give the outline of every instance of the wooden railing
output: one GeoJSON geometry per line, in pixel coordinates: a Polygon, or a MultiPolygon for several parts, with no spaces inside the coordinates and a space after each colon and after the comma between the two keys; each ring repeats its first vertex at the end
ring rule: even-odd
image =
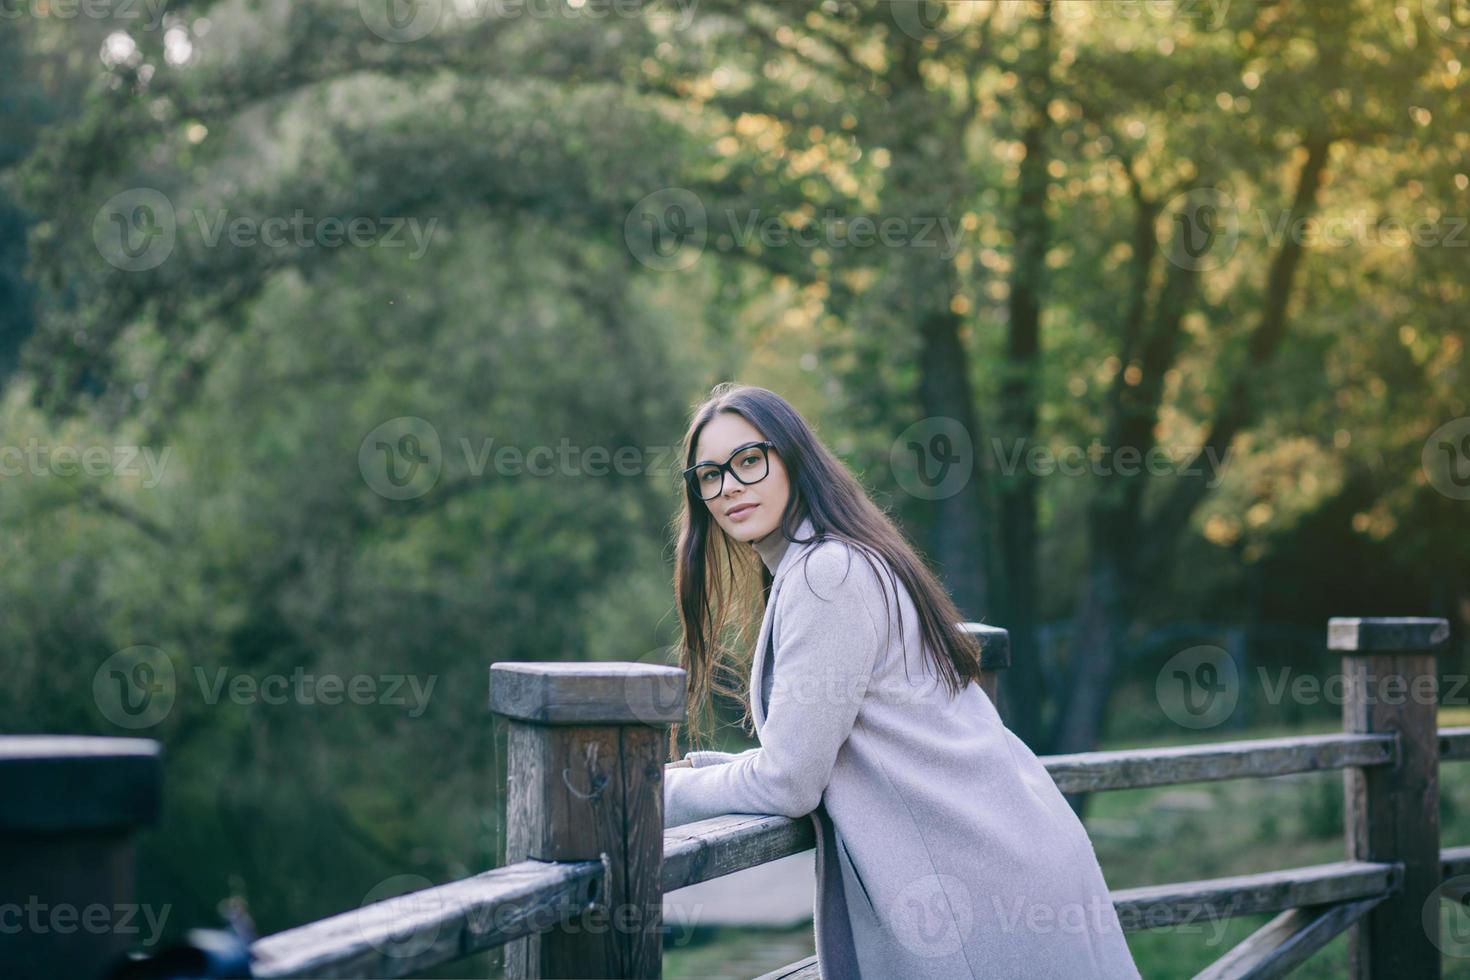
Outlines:
{"type": "MultiPolygon", "coordinates": [[[[663,895],[671,891],[813,848],[812,821],[775,816],[729,815],[664,829],[661,781],[668,724],[684,721],[684,675],[679,669],[635,663],[498,663],[491,666],[491,708],[509,724],[506,864],[473,877],[394,898],[259,939],[249,948],[255,977],[404,977],[492,947],[505,946],[508,977],[656,977],[661,976],[663,895]]],[[[1470,847],[1439,848],[1438,766],[1441,761],[1470,760],[1470,728],[1437,729],[1436,655],[1448,646],[1448,623],[1441,619],[1331,619],[1327,648],[1341,653],[1345,695],[1343,733],[1043,757],[1047,770],[1064,792],[1088,792],[1332,770],[1344,772],[1346,857],[1343,861],[1259,873],[1116,890],[1111,897],[1127,931],[1259,913],[1279,913],[1198,976],[1211,979],[1282,976],[1347,930],[1351,973],[1356,980],[1440,977],[1438,898],[1467,901],[1470,847]]],[[[157,747],[144,739],[0,739],[0,831],[5,832],[0,894],[42,894],[76,902],[89,895],[118,897],[131,854],[131,831],[157,809],[157,747]],[[70,782],[84,765],[101,799],[85,798],[70,782]],[[15,785],[55,799],[16,807],[15,785]],[[88,867],[73,857],[106,854],[105,866],[88,867]]],[[[966,624],[983,639],[986,690],[995,698],[995,672],[1009,660],[1004,631],[966,624]]],[[[94,975],[116,946],[66,950],[74,976],[94,975]]],[[[26,969],[62,937],[29,935],[17,976],[56,975],[26,969]]],[[[818,971],[811,957],[762,977],[814,980],[818,971]]]]}

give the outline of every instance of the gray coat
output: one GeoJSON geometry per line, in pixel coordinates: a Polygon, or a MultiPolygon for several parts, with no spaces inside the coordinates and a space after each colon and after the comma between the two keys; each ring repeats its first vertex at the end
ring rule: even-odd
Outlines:
{"type": "MultiPolygon", "coordinates": [[[[693,767],[665,770],[665,824],[670,827],[731,812],[811,817],[817,832],[814,928],[820,973],[831,980],[1063,978],[1139,979],[1089,837],[1040,761],[1002,722],[984,691],[974,682],[952,700],[921,654],[918,617],[910,595],[880,558],[881,579],[851,545],[830,539],[795,546],[778,530],[756,546],[774,576],[751,672],[752,712],[761,745],[742,753],[690,752],[693,767]],[[886,593],[892,618],[883,614],[886,593]]],[[[809,537],[813,529],[807,517],[796,536],[809,537]]]]}

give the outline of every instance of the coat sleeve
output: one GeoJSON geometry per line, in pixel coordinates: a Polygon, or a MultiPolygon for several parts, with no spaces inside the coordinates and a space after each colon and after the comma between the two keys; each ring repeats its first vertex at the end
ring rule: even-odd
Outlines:
{"type": "Polygon", "coordinates": [[[723,764],[667,769],[664,774],[665,826],[674,826],[727,813],[776,814],[796,818],[815,810],[827,785],[840,748],[849,735],[864,698],[885,635],[875,625],[883,617],[884,592],[876,574],[864,558],[843,541],[818,544],[803,567],[789,570],[777,595],[779,635],[774,657],[771,699],[760,735],[761,745],[723,764]]]}
{"type": "Polygon", "coordinates": [[[758,747],[739,753],[733,753],[715,750],[692,750],[686,753],[686,757],[694,768],[731,762],[758,751],[758,747]]]}

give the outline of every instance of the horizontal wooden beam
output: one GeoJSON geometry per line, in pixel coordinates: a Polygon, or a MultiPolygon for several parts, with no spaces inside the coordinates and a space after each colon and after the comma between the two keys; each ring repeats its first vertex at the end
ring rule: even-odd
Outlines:
{"type": "Polygon", "coordinates": [[[816,955],[812,955],[796,962],[759,976],[756,980],[822,980],[818,967],[816,955]]]}
{"type": "Polygon", "coordinates": [[[1113,902],[1125,932],[1249,914],[1280,911],[1300,906],[1343,902],[1385,895],[1401,887],[1402,864],[1353,861],[1347,861],[1265,872],[1112,891],[1113,902]]]}
{"type": "Polygon", "coordinates": [[[678,667],[638,662],[567,661],[549,662],[500,661],[490,666],[490,709],[506,718],[546,725],[598,725],[683,723],[686,715],[685,672],[678,667]]]}
{"type": "Polygon", "coordinates": [[[815,829],[809,816],[793,819],[782,816],[736,814],[721,816],[665,829],[662,879],[664,893],[777,860],[815,847],[815,829]]]}
{"type": "MultiPolygon", "coordinates": [[[[1350,925],[1400,885],[1401,865],[1358,862],[1335,863],[1230,877],[1114,891],[1111,896],[1125,932],[1247,914],[1291,910],[1303,905],[1339,909],[1317,923],[1298,916],[1273,920],[1275,929],[1268,933],[1266,927],[1254,934],[1255,947],[1237,948],[1215,967],[1233,959],[1244,967],[1251,963],[1252,949],[1258,962],[1268,961],[1267,935],[1275,936],[1283,961],[1320,939],[1323,944],[1350,925]],[[1293,926],[1303,927],[1307,930],[1293,941],[1293,926]]],[[[756,980],[819,980],[815,957],[809,957],[763,975],[756,980]]],[[[1276,977],[1283,973],[1209,973],[1215,980],[1227,977],[1276,977]]]]}
{"type": "Polygon", "coordinates": [[[555,863],[526,860],[454,882],[388,899],[259,939],[251,945],[254,978],[392,978],[408,976],[539,931],[577,915],[600,893],[603,875],[602,862],[555,863]]]}
{"type": "Polygon", "coordinates": [[[1348,653],[1442,652],[1448,648],[1449,624],[1446,618],[1420,617],[1378,617],[1374,618],[1334,617],[1329,619],[1328,632],[1328,649],[1348,653]]]}
{"type": "Polygon", "coordinates": [[[1062,792],[1091,792],[1217,780],[1261,777],[1362,766],[1387,765],[1393,762],[1396,736],[1389,734],[1328,734],[1234,741],[1176,747],[1137,749],[1044,756],[1040,759],[1062,792]]]}
{"type": "Polygon", "coordinates": [[[1284,911],[1258,929],[1209,967],[1194,976],[1194,980],[1276,980],[1285,976],[1326,945],[1383,900],[1385,896],[1376,896],[1351,902],[1295,908],[1284,911]]]}
{"type": "Polygon", "coordinates": [[[1439,753],[1441,762],[1452,761],[1470,761],[1470,727],[1443,727],[1438,729],[1439,753]]]}

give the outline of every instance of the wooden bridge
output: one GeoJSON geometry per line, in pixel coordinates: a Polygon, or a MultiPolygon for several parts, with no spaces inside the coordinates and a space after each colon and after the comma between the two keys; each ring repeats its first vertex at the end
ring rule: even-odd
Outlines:
{"type": "MultiPolygon", "coordinates": [[[[661,977],[664,893],[814,848],[811,820],[736,814],[665,829],[662,824],[662,781],[668,725],[684,721],[684,671],[637,663],[512,663],[491,665],[490,705],[509,721],[506,864],[471,877],[403,895],[258,939],[249,947],[254,977],[405,977],[493,947],[505,945],[508,977],[661,977]]],[[[1437,654],[1448,648],[1448,621],[1422,618],[1334,619],[1328,625],[1327,646],[1342,655],[1345,700],[1342,733],[1042,757],[1063,792],[1089,792],[1333,770],[1344,771],[1346,849],[1342,862],[1118,890],[1111,895],[1123,926],[1130,931],[1250,914],[1279,913],[1197,976],[1214,980],[1284,976],[1343,931],[1349,932],[1350,975],[1358,980],[1440,977],[1439,898],[1463,903],[1470,894],[1470,846],[1440,847],[1438,765],[1470,758],[1470,728],[1437,729],[1437,654]]],[[[162,778],[159,745],[151,740],[25,736],[0,740],[0,896],[26,895],[77,908],[130,901],[134,832],[156,815],[162,778]]],[[[0,935],[0,961],[14,977],[95,977],[120,951],[118,936],[51,932],[0,935]]],[[[981,637],[988,694],[1009,658],[1005,631],[968,624],[981,637]]],[[[810,980],[819,976],[811,957],[760,979],[810,980]]]]}

